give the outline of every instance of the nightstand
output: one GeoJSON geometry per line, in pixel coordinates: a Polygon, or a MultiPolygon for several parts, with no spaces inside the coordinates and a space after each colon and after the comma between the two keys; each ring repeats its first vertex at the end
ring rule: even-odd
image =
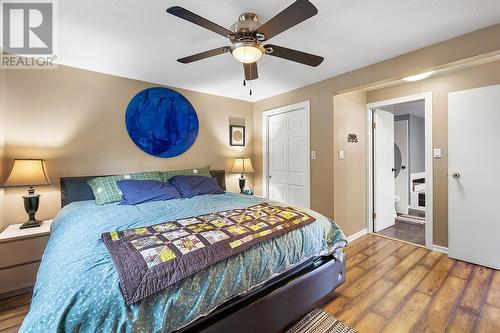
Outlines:
{"type": "Polygon", "coordinates": [[[6,297],[28,291],[34,284],[37,271],[46,245],[50,234],[50,228],[53,220],[45,220],[40,227],[24,229],[20,229],[21,224],[17,224],[9,225],[0,235],[0,299],[6,297]]]}

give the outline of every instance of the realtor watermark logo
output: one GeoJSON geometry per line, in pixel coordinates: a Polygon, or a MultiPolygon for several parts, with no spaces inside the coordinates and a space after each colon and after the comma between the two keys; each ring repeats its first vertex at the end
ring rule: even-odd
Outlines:
{"type": "Polygon", "coordinates": [[[2,44],[1,63],[0,67],[14,69],[42,69],[55,68],[54,39],[55,34],[54,13],[55,5],[54,1],[49,0],[37,2],[26,2],[25,1],[1,1],[2,35],[2,44]]]}

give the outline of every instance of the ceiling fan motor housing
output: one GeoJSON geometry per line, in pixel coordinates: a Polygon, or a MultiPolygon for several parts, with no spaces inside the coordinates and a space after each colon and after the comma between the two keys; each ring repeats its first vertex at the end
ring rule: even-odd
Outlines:
{"type": "Polygon", "coordinates": [[[237,42],[252,41],[256,41],[255,31],[261,26],[261,24],[257,15],[253,13],[244,13],[239,17],[239,21],[235,23],[231,26],[231,31],[234,31],[234,36],[230,37],[233,43],[237,42]]]}

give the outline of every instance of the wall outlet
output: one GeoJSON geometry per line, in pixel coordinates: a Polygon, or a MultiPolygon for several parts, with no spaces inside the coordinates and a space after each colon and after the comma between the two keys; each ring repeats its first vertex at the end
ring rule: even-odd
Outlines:
{"type": "Polygon", "coordinates": [[[314,150],[312,151],[311,152],[311,160],[316,160],[317,158],[317,154],[315,150],[314,150]]]}
{"type": "Polygon", "coordinates": [[[343,149],[339,149],[338,154],[338,159],[340,160],[344,160],[345,158],[344,150],[343,149]]]}

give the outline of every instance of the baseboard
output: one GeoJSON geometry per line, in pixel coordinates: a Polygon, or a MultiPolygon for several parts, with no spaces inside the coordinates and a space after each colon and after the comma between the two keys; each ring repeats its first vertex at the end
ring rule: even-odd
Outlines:
{"type": "Polygon", "coordinates": [[[434,244],[432,249],[435,251],[440,252],[446,254],[448,254],[448,248],[446,247],[441,246],[437,245],[434,244]]]}
{"type": "Polygon", "coordinates": [[[352,235],[347,237],[347,241],[350,242],[367,234],[367,229],[364,229],[352,235]]]}

